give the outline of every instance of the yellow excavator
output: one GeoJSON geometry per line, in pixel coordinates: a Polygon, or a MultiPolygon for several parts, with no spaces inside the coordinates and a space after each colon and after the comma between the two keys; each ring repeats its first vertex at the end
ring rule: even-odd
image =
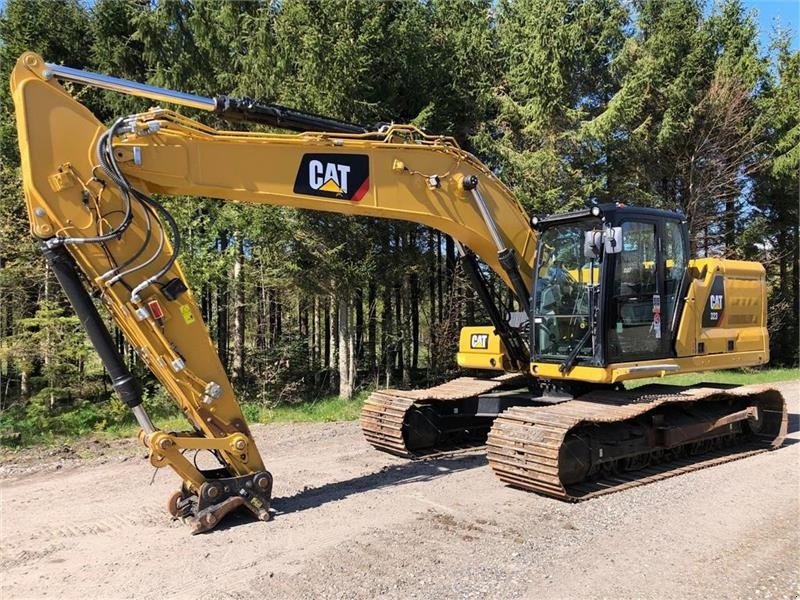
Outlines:
{"type": "Polygon", "coordinates": [[[460,366],[480,373],[425,390],[375,391],[362,408],[361,424],[366,439],[378,449],[405,457],[429,456],[474,444],[485,445],[491,467],[507,485],[567,500],[579,500],[780,446],[787,431],[786,403],[778,391],[759,387],[649,385],[625,391],[624,381],[671,374],[767,364],[769,358],[765,272],[761,264],[714,258],[690,259],[685,216],[679,213],[614,204],[594,205],[572,213],[529,218],[508,188],[483,164],[449,137],[428,135],[411,126],[391,124],[372,129],[245,98],[196,96],[48,63],[32,52],[20,56],[11,77],[20,147],[24,190],[31,230],[105,366],[121,399],[133,410],[153,467],[171,466],[183,483],[168,503],[170,513],[187,521],[195,533],[212,529],[229,511],[242,506],[264,521],[269,519],[272,483],[177,260],[182,233],[157,196],[205,197],[410,221],[441,230],[453,237],[465,272],[489,315],[490,324],[462,329],[457,359],[460,366]],[[294,132],[284,134],[216,130],[162,107],[123,117],[106,127],[60,83],[92,86],[214,113],[221,118],[264,124],[294,132]],[[138,385],[124,364],[94,304],[102,303],[133,348],[175,400],[192,428],[184,433],[156,429],[144,410],[138,385]],[[501,278],[515,298],[513,307],[500,305],[487,283],[487,267],[501,278]],[[206,449],[217,457],[219,468],[200,470],[183,453],[206,449]]]}

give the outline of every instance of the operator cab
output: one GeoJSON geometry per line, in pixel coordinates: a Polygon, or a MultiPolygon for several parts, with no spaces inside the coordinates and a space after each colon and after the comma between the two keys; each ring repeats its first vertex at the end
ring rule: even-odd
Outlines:
{"type": "Polygon", "coordinates": [[[558,364],[560,376],[568,377],[575,366],[602,367],[614,363],[675,357],[675,345],[689,253],[685,216],[680,213],[648,208],[630,207],[620,204],[605,204],[570,213],[531,219],[538,232],[538,247],[531,302],[531,333],[532,363],[558,364]]]}

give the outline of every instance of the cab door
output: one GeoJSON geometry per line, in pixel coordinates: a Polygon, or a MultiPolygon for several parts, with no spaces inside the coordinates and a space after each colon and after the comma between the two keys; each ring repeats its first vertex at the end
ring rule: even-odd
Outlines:
{"type": "Polygon", "coordinates": [[[653,359],[666,356],[669,346],[664,337],[663,319],[664,271],[659,249],[660,229],[658,220],[638,217],[634,220],[621,221],[623,244],[622,251],[613,255],[608,275],[606,324],[607,362],[612,363],[653,359]]]}
{"type": "Polygon", "coordinates": [[[624,248],[608,263],[607,308],[605,316],[607,352],[607,363],[612,363],[663,358],[674,356],[674,343],[682,303],[688,252],[682,223],[678,220],[638,217],[621,221],[624,248]]]}

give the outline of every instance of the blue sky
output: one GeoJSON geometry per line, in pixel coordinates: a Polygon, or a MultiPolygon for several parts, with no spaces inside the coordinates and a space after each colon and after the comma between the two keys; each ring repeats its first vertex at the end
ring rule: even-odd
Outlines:
{"type": "Polygon", "coordinates": [[[800,50],[800,4],[800,0],[741,0],[746,9],[751,9],[755,12],[758,26],[760,43],[762,50],[766,50],[774,27],[778,25],[791,33],[793,50],[800,50]]]}

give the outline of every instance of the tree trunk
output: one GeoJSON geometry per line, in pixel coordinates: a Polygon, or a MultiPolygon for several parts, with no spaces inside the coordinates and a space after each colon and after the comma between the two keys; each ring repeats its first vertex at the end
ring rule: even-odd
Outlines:
{"type": "Polygon", "coordinates": [[[444,297],[443,290],[443,278],[441,254],[442,236],[442,232],[438,231],[436,233],[436,251],[435,255],[436,259],[437,298],[438,312],[438,321],[440,324],[443,320],[443,304],[444,306],[443,297],[444,297]]]}
{"type": "Polygon", "coordinates": [[[777,255],[779,263],[779,282],[780,296],[782,300],[788,297],[789,282],[788,271],[788,253],[784,250],[787,248],[786,241],[787,235],[786,225],[779,225],[778,240],[777,255]]]}
{"type": "Polygon", "coordinates": [[[725,207],[725,219],[724,217],[725,230],[723,239],[725,240],[725,257],[730,258],[738,258],[740,254],[736,247],[736,208],[734,199],[726,200],[725,207]]]}
{"type": "Polygon", "coordinates": [[[266,288],[260,281],[256,288],[256,304],[257,302],[256,320],[255,345],[259,360],[263,360],[264,354],[267,348],[268,314],[266,295],[266,288]]]}
{"type": "MultiPolygon", "coordinates": [[[[435,233],[433,229],[428,229],[428,274],[427,278],[429,301],[429,334],[430,338],[429,345],[431,347],[435,346],[434,333],[434,324],[436,320],[436,258],[437,256],[435,242],[435,233]]],[[[432,353],[429,352],[429,358],[432,353]]]]}
{"type": "Polygon", "coordinates": [[[417,273],[412,272],[409,277],[410,312],[411,322],[411,354],[410,367],[414,372],[418,367],[420,332],[419,303],[419,278],[417,273]]]}
{"type": "Polygon", "coordinates": [[[455,251],[453,239],[448,235],[445,236],[446,248],[446,258],[445,262],[446,266],[446,284],[449,290],[453,283],[453,277],[455,269],[455,251]]]}
{"type": "MultiPolygon", "coordinates": [[[[228,290],[227,277],[223,277],[217,286],[217,344],[218,354],[224,368],[227,372],[228,366],[228,290]]],[[[229,241],[227,231],[221,231],[219,237],[218,242],[220,254],[224,254],[228,247],[229,241]]]]}
{"type": "Polygon", "coordinates": [[[28,400],[30,396],[29,381],[29,373],[27,368],[23,368],[20,373],[20,395],[23,400],[28,400]]]}
{"type": "MultiPolygon", "coordinates": [[[[52,372],[50,368],[52,358],[51,355],[51,344],[52,328],[47,325],[45,336],[45,348],[43,360],[45,373],[47,374],[48,386],[50,390],[48,405],[52,412],[55,402],[53,390],[55,383],[52,372]]],[[[44,302],[47,307],[50,299],[50,268],[46,266],[44,280],[44,302]]]]}
{"type": "Polygon", "coordinates": [[[241,383],[244,379],[245,326],[245,295],[244,272],[244,252],[242,234],[236,233],[236,253],[233,272],[234,298],[234,316],[232,378],[234,383],[241,383]]]}
{"type": "Polygon", "coordinates": [[[312,368],[316,371],[319,363],[321,340],[320,333],[320,301],[318,296],[315,295],[313,305],[313,314],[311,338],[312,342],[311,359],[312,368]]]}
{"type": "Polygon", "coordinates": [[[339,397],[350,400],[353,396],[355,379],[354,375],[355,371],[354,366],[355,359],[354,350],[354,332],[352,327],[351,304],[351,298],[349,293],[342,293],[338,298],[338,360],[339,382],[339,397]]]}
{"type": "Polygon", "coordinates": [[[381,321],[381,344],[382,360],[385,376],[385,386],[387,387],[391,385],[393,366],[393,357],[392,320],[392,307],[391,292],[388,286],[384,286],[383,291],[383,303],[381,321]]]}
{"type": "Polygon", "coordinates": [[[366,351],[367,359],[367,363],[370,373],[374,373],[376,366],[376,324],[377,298],[376,300],[377,288],[374,279],[371,279],[368,288],[368,314],[367,319],[368,339],[366,351]]]}
{"type": "Polygon", "coordinates": [[[323,365],[326,367],[330,367],[332,361],[331,352],[332,324],[331,320],[330,301],[328,297],[324,304],[324,330],[322,334],[323,336],[324,350],[323,365]]]}
{"type": "Polygon", "coordinates": [[[334,370],[337,366],[337,351],[336,351],[339,334],[338,313],[339,308],[337,298],[331,297],[329,312],[330,318],[330,337],[329,341],[330,347],[330,351],[328,367],[334,370]]]}
{"type": "Polygon", "coordinates": [[[359,361],[363,360],[364,354],[364,324],[363,301],[363,291],[360,287],[355,290],[353,302],[355,311],[354,353],[356,357],[359,361]]]}
{"type": "Polygon", "coordinates": [[[403,336],[402,294],[401,284],[394,285],[395,335],[396,340],[394,346],[396,350],[396,368],[403,372],[405,364],[403,348],[404,341],[403,336]]]}
{"type": "Polygon", "coordinates": [[[793,297],[793,313],[796,317],[800,308],[800,225],[796,221],[794,225],[793,248],[793,287],[792,291],[793,297]]]}

